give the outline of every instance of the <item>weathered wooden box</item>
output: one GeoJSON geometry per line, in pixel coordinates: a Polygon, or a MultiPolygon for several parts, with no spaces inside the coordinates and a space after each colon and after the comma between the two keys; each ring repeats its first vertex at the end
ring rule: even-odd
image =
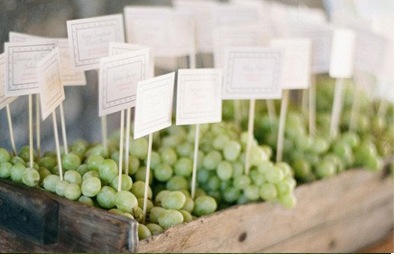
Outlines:
{"type": "Polygon", "coordinates": [[[393,177],[387,177],[385,171],[373,172],[360,169],[347,171],[333,178],[299,186],[294,190],[297,201],[296,207],[290,210],[268,203],[260,203],[236,206],[170,229],[161,234],[139,242],[137,236],[137,221],[60,198],[40,190],[26,188],[0,181],[0,210],[7,209],[2,197],[12,194],[16,212],[24,212],[11,217],[20,218],[20,226],[28,225],[30,218],[38,214],[49,223],[53,220],[53,224],[39,225],[36,236],[22,234],[15,229],[0,227],[0,252],[29,253],[79,253],[83,252],[98,253],[270,253],[345,253],[354,252],[379,240],[394,228],[394,186],[393,177]]]}

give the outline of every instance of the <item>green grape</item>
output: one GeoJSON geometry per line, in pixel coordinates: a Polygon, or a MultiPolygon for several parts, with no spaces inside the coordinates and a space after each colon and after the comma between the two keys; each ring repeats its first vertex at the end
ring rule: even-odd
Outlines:
{"type": "Polygon", "coordinates": [[[274,184],[270,183],[265,183],[260,186],[259,191],[260,197],[265,201],[274,201],[278,196],[278,192],[274,184]]]}
{"type": "Polygon", "coordinates": [[[310,178],[312,174],[312,168],[309,162],[303,158],[299,158],[301,159],[296,159],[292,164],[292,166],[296,176],[301,179],[307,182],[313,180],[313,178],[310,178]]]}
{"type": "Polygon", "coordinates": [[[183,176],[187,177],[192,175],[193,162],[191,159],[184,157],[182,157],[176,162],[174,166],[174,170],[175,174],[179,176],[183,176]]]}
{"type": "Polygon", "coordinates": [[[176,152],[171,148],[164,148],[166,149],[162,149],[160,153],[162,162],[163,162],[171,166],[173,166],[176,162],[178,158],[176,152]]]}
{"type": "Polygon", "coordinates": [[[167,190],[163,190],[161,191],[156,195],[155,200],[155,201],[157,205],[161,205],[162,200],[167,194],[171,192],[172,191],[167,190]]]}
{"type": "Polygon", "coordinates": [[[243,192],[239,197],[237,201],[237,204],[241,205],[243,204],[247,204],[249,201],[245,194],[243,192]]]}
{"type": "Polygon", "coordinates": [[[98,144],[91,147],[86,151],[85,155],[86,157],[90,157],[94,155],[95,156],[99,156],[106,157],[105,150],[102,144],[98,144]]]}
{"type": "Polygon", "coordinates": [[[230,186],[231,187],[227,187],[223,193],[223,199],[228,203],[233,203],[238,200],[241,193],[240,190],[234,187],[230,186]]]}
{"type": "Polygon", "coordinates": [[[334,176],[336,173],[336,165],[331,162],[326,160],[322,160],[315,168],[315,172],[317,177],[321,179],[324,178],[326,178],[334,176]]]}
{"type": "Polygon", "coordinates": [[[9,178],[11,174],[11,170],[13,166],[10,162],[4,161],[2,162],[0,162],[0,178],[9,178]]]}
{"type": "Polygon", "coordinates": [[[244,173],[244,166],[240,163],[236,162],[232,164],[233,168],[233,177],[237,177],[243,175],[244,173]]]}
{"type": "Polygon", "coordinates": [[[82,194],[88,197],[93,197],[97,195],[100,191],[102,186],[101,187],[101,182],[99,178],[93,177],[89,177],[83,181],[81,186],[82,192],[82,194]]]}
{"type": "Polygon", "coordinates": [[[211,176],[209,180],[206,184],[207,188],[207,190],[211,191],[215,191],[219,189],[221,185],[221,181],[218,176],[214,175],[212,176],[211,176]]]}
{"type": "Polygon", "coordinates": [[[250,153],[250,164],[253,165],[257,166],[263,163],[268,161],[269,157],[266,154],[261,147],[257,146],[252,146],[250,153]]]}
{"type": "Polygon", "coordinates": [[[40,181],[40,175],[36,169],[32,168],[26,168],[23,173],[22,178],[22,182],[26,185],[32,187],[37,187],[40,181]]]}
{"type": "Polygon", "coordinates": [[[99,172],[101,181],[105,184],[110,184],[113,179],[118,173],[118,167],[117,163],[113,160],[111,159],[105,159],[99,167],[99,172]]]}
{"type": "Polygon", "coordinates": [[[66,188],[64,194],[65,198],[69,199],[70,200],[76,200],[80,197],[82,193],[81,194],[81,189],[79,185],[75,183],[70,183],[66,188]]]}
{"type": "Polygon", "coordinates": [[[51,175],[53,174],[49,175],[43,180],[43,187],[47,190],[54,193],[55,191],[56,193],[56,188],[57,184],[61,181],[60,177],[56,175],[51,175]]]}
{"type": "Polygon", "coordinates": [[[93,202],[92,198],[91,198],[83,195],[79,197],[78,201],[89,206],[94,206],[94,202],[93,202]]]}
{"type": "Polygon", "coordinates": [[[5,162],[9,162],[11,158],[11,156],[9,152],[5,149],[4,148],[0,148],[0,163],[5,162]]]}
{"type": "Polygon", "coordinates": [[[199,217],[202,216],[211,214],[215,212],[217,208],[217,204],[216,200],[212,197],[208,196],[200,196],[195,199],[195,200],[193,212],[194,215],[199,217]]]}
{"type": "MultiPolygon", "coordinates": [[[[150,212],[151,210],[154,206],[153,202],[149,199],[147,199],[147,212],[150,212]]],[[[138,198],[138,206],[142,209],[143,209],[144,203],[144,198],[138,198]]]]}
{"type": "Polygon", "coordinates": [[[200,188],[196,188],[195,190],[195,194],[194,198],[196,198],[202,196],[206,196],[206,192],[202,189],[200,188]]]}
{"type": "Polygon", "coordinates": [[[213,145],[214,149],[222,151],[228,143],[230,140],[228,136],[224,134],[220,134],[216,136],[213,141],[213,145]]]}
{"type": "Polygon", "coordinates": [[[217,175],[222,181],[226,181],[230,179],[233,175],[233,168],[230,162],[226,161],[222,161],[217,167],[217,175]]]}
{"type": "Polygon", "coordinates": [[[284,180],[284,172],[279,168],[275,166],[273,166],[269,172],[265,174],[264,173],[265,179],[269,182],[274,183],[278,183],[282,181],[283,178],[284,180]]]}
{"type": "Polygon", "coordinates": [[[184,206],[183,205],[182,210],[184,210],[190,213],[192,213],[194,207],[194,203],[193,199],[189,196],[186,196],[186,200],[184,206]]]}
{"type": "Polygon", "coordinates": [[[140,223],[144,223],[145,218],[143,210],[138,206],[135,210],[134,208],[133,215],[134,219],[140,223]]]}
{"type": "Polygon", "coordinates": [[[86,150],[89,145],[89,144],[86,140],[82,139],[77,139],[72,145],[70,149],[71,151],[72,152],[81,157],[81,158],[84,157],[86,150]]]}
{"type": "Polygon", "coordinates": [[[149,215],[149,218],[152,223],[158,224],[159,222],[159,218],[161,214],[167,210],[167,209],[160,207],[155,206],[155,207],[152,208],[149,215]]]}
{"type": "MultiPolygon", "coordinates": [[[[158,152],[152,151],[151,154],[151,161],[150,168],[154,170],[161,162],[161,158],[160,154],[156,153],[158,152]]],[[[144,163],[146,166],[147,159],[146,159],[144,163]]]]}
{"type": "Polygon", "coordinates": [[[138,158],[135,156],[130,155],[129,157],[128,168],[129,175],[134,175],[138,171],[140,166],[140,162],[138,158]]]}
{"type": "Polygon", "coordinates": [[[182,213],[176,210],[171,209],[167,209],[167,210],[161,213],[158,218],[158,221],[160,225],[161,226],[165,229],[175,226],[179,224],[183,223],[184,219],[182,213]]]}
{"type": "Polygon", "coordinates": [[[90,171],[90,170],[87,164],[81,164],[77,169],[77,171],[80,175],[84,175],[85,174],[89,171],[90,171]]]}
{"type": "MultiPolygon", "coordinates": [[[[141,181],[145,182],[146,180],[146,167],[140,167],[135,176],[136,181],[141,181]]],[[[151,169],[149,172],[149,185],[151,185],[153,181],[153,173],[151,169]]]]}
{"type": "MultiPolygon", "coordinates": [[[[127,190],[127,191],[131,189],[133,184],[132,178],[128,175],[126,174],[122,174],[121,177],[121,190],[127,190]]],[[[119,176],[117,176],[119,175],[115,176],[111,183],[111,186],[116,190],[118,190],[119,176]]]]}
{"type": "Polygon", "coordinates": [[[196,177],[198,182],[201,184],[205,184],[208,180],[209,179],[209,175],[210,175],[208,170],[204,168],[199,168],[201,169],[197,170],[197,177],[196,177]]]}
{"type": "Polygon", "coordinates": [[[64,173],[64,180],[70,183],[75,183],[79,185],[82,183],[82,178],[80,174],[77,171],[73,170],[69,170],[64,173]]]}
{"type": "Polygon", "coordinates": [[[160,234],[164,232],[164,229],[159,225],[153,223],[149,223],[146,225],[149,230],[150,230],[152,235],[156,235],[160,234]]]}
{"type": "Polygon", "coordinates": [[[189,184],[188,180],[184,177],[180,176],[172,176],[167,182],[166,186],[167,190],[173,191],[185,189],[188,189],[189,185],[189,184]]]}
{"type": "Polygon", "coordinates": [[[179,136],[175,135],[170,135],[162,138],[162,140],[161,145],[165,147],[177,147],[179,144],[181,140],[180,141],[179,136]]]}
{"type": "Polygon", "coordinates": [[[12,181],[18,183],[22,183],[22,175],[23,175],[26,168],[23,164],[19,163],[13,165],[10,172],[10,177],[12,181]]]}
{"type": "Polygon", "coordinates": [[[100,175],[97,171],[93,170],[90,170],[84,174],[82,178],[82,181],[85,181],[86,179],[94,177],[95,178],[99,178],[100,180],[100,175]]]}
{"type": "Polygon", "coordinates": [[[264,183],[266,182],[266,180],[265,175],[264,175],[260,173],[256,170],[251,170],[249,174],[250,177],[252,181],[255,185],[260,186],[264,183]]]}
{"type": "Polygon", "coordinates": [[[186,189],[182,189],[178,191],[182,192],[186,197],[190,197],[191,196],[190,192],[186,189]]]}
{"type": "Polygon", "coordinates": [[[203,164],[201,165],[205,166],[203,167],[209,170],[215,170],[220,162],[222,161],[222,156],[220,153],[220,152],[214,150],[212,151],[211,151],[205,156],[203,160],[203,164]]]}
{"type": "Polygon", "coordinates": [[[187,158],[191,157],[194,151],[194,149],[193,145],[187,142],[186,142],[182,144],[181,144],[176,147],[176,151],[180,158],[181,157],[187,157],[187,158]]]}
{"type": "Polygon", "coordinates": [[[125,212],[133,212],[138,206],[138,201],[136,196],[132,193],[128,191],[122,191],[124,190],[117,192],[115,196],[115,204],[117,208],[125,212]]]}
{"type": "Polygon", "coordinates": [[[237,189],[242,190],[246,188],[246,187],[250,185],[251,181],[249,177],[244,175],[240,176],[234,177],[233,182],[233,187],[235,187],[237,189]]]}
{"type": "MultiPolygon", "coordinates": [[[[145,188],[145,182],[141,181],[137,181],[132,184],[131,192],[138,198],[144,198],[145,188]]],[[[147,186],[147,192],[148,190],[147,197],[149,199],[151,199],[153,195],[150,186],[147,186]]]]}
{"type": "Polygon", "coordinates": [[[178,210],[182,215],[184,219],[183,222],[187,223],[193,220],[193,218],[191,214],[185,210],[181,209],[183,210],[178,210]]]}
{"type": "Polygon", "coordinates": [[[369,156],[365,161],[365,165],[367,169],[374,171],[376,171],[381,170],[383,166],[383,162],[381,158],[377,156],[369,156]]]}
{"type": "Polygon", "coordinates": [[[57,159],[57,153],[54,151],[48,151],[44,153],[43,157],[50,157],[54,159],[57,159]]]}
{"type": "Polygon", "coordinates": [[[275,183],[275,186],[278,192],[278,196],[282,196],[287,194],[291,192],[294,188],[294,186],[293,182],[289,179],[286,178],[281,181],[282,182],[275,183]]]}
{"type": "Polygon", "coordinates": [[[296,200],[293,194],[292,193],[288,193],[284,195],[278,197],[279,203],[284,207],[288,209],[293,208],[295,206],[296,202],[296,200]]]}
{"type": "Polygon", "coordinates": [[[182,192],[178,191],[172,191],[165,195],[161,201],[162,208],[163,207],[167,209],[173,209],[177,210],[182,209],[185,204],[186,200],[186,197],[182,192]]]}
{"type": "Polygon", "coordinates": [[[250,185],[244,188],[243,192],[246,197],[249,201],[255,201],[259,199],[260,198],[259,187],[257,185],[251,184],[250,185]]]}
{"type": "MultiPolygon", "coordinates": [[[[30,147],[28,146],[23,146],[20,150],[19,154],[17,155],[20,157],[26,162],[30,162],[30,147]]],[[[33,157],[36,157],[37,155],[36,151],[33,148],[33,157]]]]}
{"type": "Polygon", "coordinates": [[[104,159],[104,157],[100,155],[92,155],[87,159],[86,163],[89,169],[90,170],[94,170],[99,171],[99,168],[102,163],[103,163],[104,159]]]}
{"type": "Polygon", "coordinates": [[[40,167],[38,171],[40,176],[40,183],[42,183],[45,178],[52,173],[48,170],[48,169],[44,167],[40,167]]]}
{"type": "Polygon", "coordinates": [[[66,181],[61,181],[61,180],[57,183],[55,191],[57,195],[62,196],[60,197],[64,197],[65,193],[65,191],[67,187],[70,183],[66,181]]]}
{"type": "Polygon", "coordinates": [[[152,234],[148,227],[144,225],[139,223],[138,228],[138,234],[139,240],[141,240],[145,239],[149,237],[151,237],[152,234]]]}
{"type": "Polygon", "coordinates": [[[143,160],[147,158],[148,146],[148,142],[146,138],[144,137],[131,141],[130,142],[130,154],[139,158],[143,160]]]}
{"type": "Polygon", "coordinates": [[[56,167],[57,163],[56,159],[55,159],[51,157],[42,157],[39,162],[40,163],[38,163],[40,167],[44,167],[48,169],[49,170],[51,170],[55,165],[56,167]]]}
{"type": "Polygon", "coordinates": [[[64,170],[76,170],[81,164],[81,159],[78,155],[71,152],[67,154],[64,154],[62,157],[62,166],[64,170]]]}
{"type": "Polygon", "coordinates": [[[11,158],[11,162],[13,165],[20,164],[24,166],[26,166],[26,162],[20,157],[18,156],[14,156],[16,157],[11,158]]]}
{"type": "Polygon", "coordinates": [[[360,142],[360,138],[357,133],[346,131],[348,132],[344,132],[341,136],[341,141],[346,143],[351,146],[352,150],[353,149],[359,146],[360,142]]]}
{"type": "Polygon", "coordinates": [[[113,208],[115,205],[115,200],[116,192],[112,187],[108,186],[103,186],[99,193],[97,194],[96,199],[101,208],[108,209],[113,208]]]}
{"type": "Polygon", "coordinates": [[[314,140],[313,144],[312,144],[311,148],[314,153],[321,154],[327,152],[329,148],[329,144],[327,140],[321,137],[316,137],[314,140]]]}
{"type": "Polygon", "coordinates": [[[119,163],[119,151],[116,151],[111,154],[111,159],[115,161],[117,163],[119,163]]]}
{"type": "Polygon", "coordinates": [[[158,181],[163,182],[168,181],[172,176],[172,175],[174,172],[171,166],[165,163],[161,163],[155,168],[154,172],[154,176],[158,181]]]}

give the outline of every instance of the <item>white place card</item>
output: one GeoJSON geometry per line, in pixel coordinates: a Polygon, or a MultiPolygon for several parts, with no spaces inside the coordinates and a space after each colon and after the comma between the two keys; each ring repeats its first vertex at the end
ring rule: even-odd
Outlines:
{"type": "Polygon", "coordinates": [[[149,47],[142,45],[136,44],[124,43],[110,42],[109,45],[109,56],[117,55],[122,54],[128,52],[140,50],[144,49],[148,49],[149,55],[149,65],[150,66],[146,67],[148,70],[148,76],[147,74],[146,79],[155,77],[154,76],[154,57],[152,51],[149,47]]]}
{"type": "Polygon", "coordinates": [[[39,88],[37,72],[37,66],[38,62],[53,50],[57,45],[53,42],[49,42],[36,42],[14,43],[4,43],[5,55],[5,92],[6,96],[17,96],[39,93],[39,88]]]}
{"type": "Polygon", "coordinates": [[[77,86],[86,85],[86,77],[84,71],[78,71],[73,68],[71,64],[69,45],[68,39],[60,38],[49,38],[33,35],[23,33],[13,32],[9,32],[9,38],[10,42],[18,42],[41,41],[45,40],[50,41],[54,41],[59,49],[60,54],[61,72],[64,87],[65,86],[77,86]]]}
{"type": "Polygon", "coordinates": [[[165,128],[171,126],[172,122],[173,100],[174,92],[175,72],[167,74],[139,82],[137,89],[137,101],[135,109],[134,130],[134,139],[136,139],[147,135],[165,128]]]}
{"type": "Polygon", "coordinates": [[[17,97],[10,96],[10,97],[5,96],[5,89],[4,85],[5,75],[5,58],[4,53],[2,54],[0,54],[0,110],[6,106],[7,105],[14,101],[17,97]]]}
{"type": "Polygon", "coordinates": [[[331,55],[329,74],[331,78],[349,78],[353,75],[354,65],[355,38],[355,34],[352,30],[344,29],[335,29],[333,35],[331,55]]]}
{"type": "Polygon", "coordinates": [[[124,11],[125,24],[127,35],[127,43],[146,45],[152,49],[155,57],[172,57],[187,56],[193,52],[195,40],[194,31],[194,21],[190,13],[185,12],[181,12],[169,7],[156,7],[134,6],[125,6],[124,11]]]}
{"type": "Polygon", "coordinates": [[[330,27],[326,25],[312,24],[298,23],[291,28],[291,37],[296,38],[309,38],[312,42],[311,70],[312,74],[329,73],[331,51],[332,43],[333,31],[330,27]]]}
{"type": "Polygon", "coordinates": [[[60,105],[65,98],[61,75],[60,55],[58,47],[57,48],[44,57],[38,64],[37,72],[38,72],[40,99],[42,118],[44,120],[60,105]]]}
{"type": "Polygon", "coordinates": [[[148,49],[144,49],[142,50],[134,51],[100,59],[99,80],[99,116],[103,116],[136,106],[136,93],[138,82],[145,79],[148,75],[149,55],[148,49]]]}
{"type": "Polygon", "coordinates": [[[222,118],[222,70],[214,69],[178,69],[177,94],[176,125],[200,124],[205,123],[213,123],[220,122],[222,118]]]}
{"type": "Polygon", "coordinates": [[[273,39],[270,43],[271,47],[283,49],[282,69],[281,76],[281,84],[283,89],[304,89],[309,88],[310,83],[310,79],[311,57],[311,50],[312,46],[311,40],[307,39],[273,39]]]}
{"type": "Polygon", "coordinates": [[[226,49],[224,73],[224,83],[222,95],[222,99],[277,99],[282,97],[282,87],[280,83],[281,73],[281,69],[282,51],[278,49],[257,47],[232,47],[226,49]]]}
{"type": "Polygon", "coordinates": [[[214,35],[213,40],[214,50],[213,54],[214,60],[214,68],[223,68],[224,58],[225,53],[224,52],[225,48],[230,47],[236,47],[267,46],[267,40],[266,33],[262,31],[260,27],[255,25],[251,26],[252,25],[240,27],[241,26],[233,27],[219,27],[214,30],[214,35]]]}
{"type": "Polygon", "coordinates": [[[117,14],[115,15],[111,15],[89,18],[71,20],[67,21],[68,40],[69,40],[71,58],[72,62],[72,66],[82,71],[97,69],[99,68],[99,64],[100,58],[108,56],[109,42],[125,42],[124,33],[123,18],[122,14],[117,14]]]}

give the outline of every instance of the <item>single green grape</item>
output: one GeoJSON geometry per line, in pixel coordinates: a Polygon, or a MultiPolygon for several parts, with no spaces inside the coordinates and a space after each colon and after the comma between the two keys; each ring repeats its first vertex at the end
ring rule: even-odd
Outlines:
{"type": "Polygon", "coordinates": [[[152,223],[149,223],[146,225],[147,227],[150,231],[152,235],[156,235],[160,234],[164,232],[164,230],[160,225],[152,223]]]}
{"type": "Polygon", "coordinates": [[[83,195],[79,197],[78,201],[89,206],[94,206],[94,202],[93,202],[92,198],[91,198],[83,195]]]}
{"type": "Polygon", "coordinates": [[[244,188],[243,192],[245,196],[246,196],[249,201],[255,201],[259,199],[260,197],[259,188],[258,186],[254,184],[250,184],[250,185],[245,188],[244,188]]]}
{"type": "Polygon", "coordinates": [[[75,183],[79,185],[82,183],[82,178],[80,174],[75,170],[69,170],[64,173],[64,180],[70,183],[75,183]]]}
{"type": "Polygon", "coordinates": [[[322,160],[315,168],[315,172],[317,177],[321,179],[324,178],[333,177],[336,173],[336,168],[335,164],[331,162],[326,160],[322,160]]]}
{"type": "MultiPolygon", "coordinates": [[[[125,190],[129,191],[132,188],[133,182],[132,178],[128,175],[126,174],[122,174],[121,177],[121,190],[125,190]]],[[[115,176],[111,183],[111,185],[114,189],[118,191],[119,175],[115,176]]]]}
{"type": "Polygon", "coordinates": [[[287,163],[282,161],[280,162],[275,163],[275,166],[280,169],[284,173],[284,177],[287,178],[292,178],[294,176],[294,172],[290,165],[287,163]]]}
{"type": "Polygon", "coordinates": [[[40,163],[38,163],[40,167],[44,167],[48,169],[49,170],[51,170],[55,165],[56,167],[57,163],[56,159],[55,159],[51,157],[42,157],[39,162],[40,163]]]}
{"type": "MultiPolygon", "coordinates": [[[[147,212],[150,212],[151,210],[154,206],[153,202],[151,201],[153,200],[147,199],[147,205],[146,203],[147,209],[146,208],[147,212]]],[[[144,206],[144,198],[138,198],[138,205],[142,210],[144,206]]]]}
{"type": "Polygon", "coordinates": [[[235,164],[234,162],[232,166],[233,168],[233,177],[237,177],[243,175],[244,173],[244,167],[241,163],[237,162],[235,162],[235,164]]]}
{"type": "Polygon", "coordinates": [[[174,170],[175,174],[179,176],[183,176],[187,177],[192,175],[193,163],[194,162],[190,159],[185,157],[181,157],[174,165],[174,170]]]}
{"type": "Polygon", "coordinates": [[[215,170],[220,162],[222,161],[222,156],[219,151],[214,150],[212,151],[211,151],[205,156],[203,160],[203,164],[201,165],[205,166],[203,167],[209,170],[215,170]]]}
{"type": "MultiPolygon", "coordinates": [[[[143,166],[141,167],[140,167],[135,176],[136,181],[141,181],[145,182],[146,180],[146,168],[147,167],[143,166]]],[[[151,185],[153,181],[153,174],[152,170],[149,170],[149,185],[151,185]]]]}
{"type": "Polygon", "coordinates": [[[179,224],[183,223],[184,219],[182,213],[176,210],[171,209],[167,209],[167,210],[161,213],[158,218],[159,224],[165,229],[175,226],[179,224]]]}
{"type": "Polygon", "coordinates": [[[188,189],[189,185],[189,184],[188,180],[184,177],[180,176],[173,176],[168,180],[166,185],[166,189],[172,191],[186,189],[188,189]]]}
{"type": "Polygon", "coordinates": [[[152,223],[159,224],[159,218],[161,214],[162,213],[166,211],[167,209],[160,207],[156,206],[152,208],[149,215],[149,218],[152,223]]]}
{"type": "Polygon", "coordinates": [[[227,161],[222,161],[217,167],[217,175],[222,181],[226,181],[230,179],[233,175],[233,168],[231,163],[227,161]]]}
{"type": "Polygon", "coordinates": [[[95,177],[93,178],[99,178],[100,180],[100,174],[95,170],[91,170],[87,171],[84,175],[83,173],[82,179],[82,182],[89,178],[95,177]]]}
{"type": "Polygon", "coordinates": [[[224,134],[220,134],[216,136],[213,141],[213,145],[214,149],[222,151],[227,144],[228,144],[230,140],[228,136],[224,134]]]}
{"type": "Polygon", "coordinates": [[[204,168],[201,168],[197,170],[197,180],[200,184],[204,184],[208,181],[210,174],[208,170],[204,168]]]}
{"type": "Polygon", "coordinates": [[[155,168],[154,175],[155,177],[158,181],[163,182],[167,181],[171,178],[173,174],[173,170],[171,166],[165,163],[161,163],[155,168]]]}
{"type": "Polygon", "coordinates": [[[148,150],[148,142],[146,138],[144,137],[131,141],[130,142],[130,147],[129,151],[131,155],[138,157],[138,158],[143,160],[146,159],[148,150]]]}
{"type": "Polygon", "coordinates": [[[138,234],[139,240],[142,240],[147,238],[151,236],[152,236],[152,234],[148,227],[145,225],[139,223],[138,228],[138,234]]]}
{"type": "Polygon", "coordinates": [[[160,191],[157,195],[156,194],[155,201],[157,205],[161,205],[162,200],[167,194],[171,192],[170,190],[164,190],[160,191]]]}
{"type": "Polygon", "coordinates": [[[193,145],[188,142],[183,142],[185,143],[180,144],[176,147],[176,151],[180,158],[181,157],[185,157],[190,158],[192,155],[194,151],[194,149],[193,145]]]}
{"type": "Polygon", "coordinates": [[[11,156],[9,152],[4,148],[0,148],[0,163],[5,162],[9,162],[11,158],[11,156]]]}
{"type": "MultiPolygon", "coordinates": [[[[28,146],[24,146],[20,149],[20,153],[19,151],[18,156],[22,158],[25,162],[30,162],[30,147],[28,146]]],[[[37,155],[36,151],[37,150],[33,149],[33,157],[36,157],[37,155]]]]}
{"type": "Polygon", "coordinates": [[[51,173],[48,169],[44,167],[40,167],[38,171],[40,176],[40,183],[43,183],[43,181],[47,176],[51,174],[51,173]]]}
{"type": "Polygon", "coordinates": [[[144,223],[145,221],[145,216],[143,210],[138,206],[135,210],[134,208],[133,215],[135,220],[140,223],[144,223]]]}
{"type": "Polygon", "coordinates": [[[96,199],[98,203],[100,206],[101,207],[105,209],[110,209],[114,207],[115,205],[115,200],[116,192],[112,187],[108,186],[103,186],[99,193],[97,194],[96,199]]]}
{"type": "Polygon", "coordinates": [[[269,171],[268,173],[264,174],[265,178],[268,182],[274,183],[278,183],[281,182],[284,177],[285,176],[283,171],[279,168],[275,166],[273,166],[269,171]]]}
{"type": "Polygon", "coordinates": [[[22,182],[26,185],[32,187],[37,187],[40,181],[40,175],[38,171],[36,169],[32,168],[26,168],[23,173],[22,178],[22,182]]]}
{"type": "Polygon", "coordinates": [[[9,178],[11,174],[11,170],[13,166],[10,162],[6,161],[2,161],[4,162],[0,162],[0,178],[9,178]]]}
{"type": "Polygon", "coordinates": [[[219,189],[221,185],[221,181],[219,177],[215,175],[212,175],[206,185],[207,189],[207,190],[211,191],[215,191],[219,189]]]}
{"type": "Polygon", "coordinates": [[[288,193],[284,195],[278,197],[279,203],[285,208],[289,209],[294,207],[296,203],[296,199],[294,195],[292,193],[288,193]]]}
{"type": "Polygon", "coordinates": [[[265,183],[260,186],[259,191],[260,197],[265,201],[274,201],[278,196],[278,192],[274,184],[270,183],[265,183]]]}
{"type": "Polygon", "coordinates": [[[11,163],[14,165],[18,164],[22,164],[22,165],[26,166],[26,162],[20,157],[18,156],[13,157],[11,159],[11,163]]]}
{"type": "Polygon", "coordinates": [[[228,203],[233,203],[238,200],[241,193],[240,189],[236,188],[232,186],[230,186],[226,188],[223,193],[223,199],[228,203]]]}
{"type": "Polygon", "coordinates": [[[296,176],[301,179],[307,182],[313,180],[310,177],[312,173],[312,168],[309,162],[303,158],[301,158],[294,161],[293,160],[292,166],[296,176]]]}
{"type": "Polygon", "coordinates": [[[110,184],[113,179],[118,173],[118,167],[117,163],[113,160],[111,159],[105,159],[99,167],[99,172],[101,181],[105,184],[110,184]]]}
{"type": "MultiPolygon", "coordinates": [[[[145,194],[145,182],[141,181],[138,181],[134,182],[130,190],[137,198],[144,198],[145,194]]],[[[150,186],[147,186],[147,198],[150,199],[151,199],[153,195],[150,186]]]]}
{"type": "Polygon", "coordinates": [[[162,162],[163,162],[171,166],[173,166],[176,162],[178,158],[178,157],[174,149],[170,148],[166,148],[161,150],[160,154],[162,162]]]}
{"type": "Polygon", "coordinates": [[[183,210],[178,210],[182,215],[184,219],[183,221],[186,223],[187,223],[193,220],[193,218],[191,214],[185,210],[181,209],[183,210]]]}
{"type": "Polygon", "coordinates": [[[89,171],[90,171],[90,170],[87,164],[82,164],[77,168],[77,172],[83,177],[83,175],[89,171]]]}
{"type": "Polygon", "coordinates": [[[89,197],[93,197],[97,195],[100,191],[102,186],[101,187],[101,182],[99,178],[94,177],[90,177],[88,178],[87,178],[83,181],[81,186],[82,194],[85,196],[89,197]]]}
{"type": "Polygon", "coordinates": [[[81,159],[77,154],[70,152],[71,153],[65,154],[62,157],[62,166],[64,170],[76,170],[81,164],[81,159]]]}
{"type": "Polygon", "coordinates": [[[186,197],[182,192],[178,191],[172,191],[165,195],[161,201],[162,208],[163,207],[167,209],[173,209],[178,210],[182,209],[185,204],[186,200],[186,197]]]}
{"type": "Polygon", "coordinates": [[[77,155],[82,158],[84,156],[89,145],[89,144],[86,140],[82,139],[78,139],[72,144],[71,149],[70,147],[71,152],[75,153],[77,155]]]}
{"type": "Polygon", "coordinates": [[[208,196],[199,196],[201,197],[197,197],[194,202],[195,202],[193,212],[194,215],[199,217],[202,216],[211,214],[215,212],[217,208],[217,204],[216,200],[212,197],[208,196]]]}
{"type": "Polygon", "coordinates": [[[86,163],[89,169],[90,170],[94,170],[99,171],[100,166],[103,162],[104,161],[104,157],[100,155],[92,155],[87,159],[86,163]]]}
{"type": "Polygon", "coordinates": [[[252,183],[258,186],[260,186],[264,183],[266,182],[266,176],[260,173],[256,170],[251,170],[249,174],[250,177],[252,181],[252,183]]]}
{"type": "Polygon", "coordinates": [[[247,176],[242,175],[240,176],[234,177],[233,182],[233,186],[237,189],[242,190],[244,189],[251,184],[251,181],[249,177],[247,176]]]}
{"type": "Polygon", "coordinates": [[[122,191],[117,192],[115,196],[115,204],[117,208],[123,211],[132,213],[138,206],[138,201],[136,196],[132,193],[131,192],[122,190],[122,191]]]}
{"type": "Polygon", "coordinates": [[[55,191],[57,195],[62,196],[60,197],[64,197],[65,193],[65,191],[67,187],[70,183],[64,180],[65,181],[61,181],[61,180],[57,183],[55,191]]]}
{"type": "Polygon", "coordinates": [[[278,192],[278,196],[282,196],[287,194],[291,192],[294,188],[294,185],[291,179],[286,178],[281,181],[277,183],[275,183],[275,186],[278,192]]]}
{"type": "Polygon", "coordinates": [[[129,158],[128,167],[128,171],[129,175],[134,175],[138,171],[140,167],[140,163],[139,159],[135,156],[130,155],[129,158]]]}
{"type": "Polygon", "coordinates": [[[52,175],[48,175],[43,181],[43,187],[47,190],[54,193],[56,192],[56,187],[57,185],[61,180],[59,176],[51,174],[52,175]]]}
{"type": "Polygon", "coordinates": [[[251,147],[250,156],[250,164],[253,165],[257,166],[263,163],[268,161],[269,158],[260,146],[253,146],[251,147]]]}

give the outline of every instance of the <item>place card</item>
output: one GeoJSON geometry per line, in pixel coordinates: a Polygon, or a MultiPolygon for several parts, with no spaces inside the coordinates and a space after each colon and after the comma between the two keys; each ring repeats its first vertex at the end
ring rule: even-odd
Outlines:
{"type": "Polygon", "coordinates": [[[134,132],[134,139],[136,139],[148,135],[165,128],[171,126],[172,122],[173,99],[174,89],[175,73],[173,72],[140,82],[139,81],[137,89],[137,100],[135,109],[134,132]]]}
{"type": "Polygon", "coordinates": [[[23,43],[4,43],[5,55],[5,92],[6,96],[17,96],[39,93],[39,88],[37,72],[37,63],[53,50],[57,45],[53,42],[27,42],[23,43]]]}
{"type": "Polygon", "coordinates": [[[179,125],[196,124],[220,122],[222,118],[222,100],[221,96],[222,88],[222,70],[212,69],[178,69],[177,94],[176,124],[179,125]]]}
{"type": "Polygon", "coordinates": [[[5,95],[5,89],[4,85],[5,75],[5,57],[3,52],[1,55],[0,53],[0,110],[2,109],[14,101],[18,97],[9,96],[9,97],[5,95]]]}
{"type": "Polygon", "coordinates": [[[352,77],[354,68],[354,62],[355,40],[355,35],[353,31],[348,29],[339,28],[334,30],[332,44],[331,56],[329,73],[330,77],[335,78],[348,78],[352,77]]]}
{"type": "Polygon", "coordinates": [[[65,98],[64,89],[62,82],[61,74],[60,57],[59,49],[57,48],[47,55],[39,62],[37,67],[39,84],[40,100],[42,115],[42,119],[45,120],[62,102],[65,98]]]}
{"type": "Polygon", "coordinates": [[[145,80],[148,74],[149,56],[149,49],[144,49],[142,50],[134,51],[113,56],[103,58],[100,60],[99,79],[99,116],[103,116],[136,106],[136,92],[138,81],[145,80]]]}
{"type": "Polygon", "coordinates": [[[224,83],[222,95],[222,99],[277,99],[281,98],[282,92],[280,81],[281,75],[281,69],[282,51],[278,49],[257,47],[231,47],[226,49],[224,73],[224,83]]]}
{"type": "Polygon", "coordinates": [[[72,63],[72,66],[82,71],[89,70],[98,69],[100,60],[103,57],[108,57],[109,42],[125,42],[124,33],[123,18],[122,14],[117,14],[115,15],[111,15],[89,18],[71,20],[67,21],[67,26],[69,45],[72,63]]]}

